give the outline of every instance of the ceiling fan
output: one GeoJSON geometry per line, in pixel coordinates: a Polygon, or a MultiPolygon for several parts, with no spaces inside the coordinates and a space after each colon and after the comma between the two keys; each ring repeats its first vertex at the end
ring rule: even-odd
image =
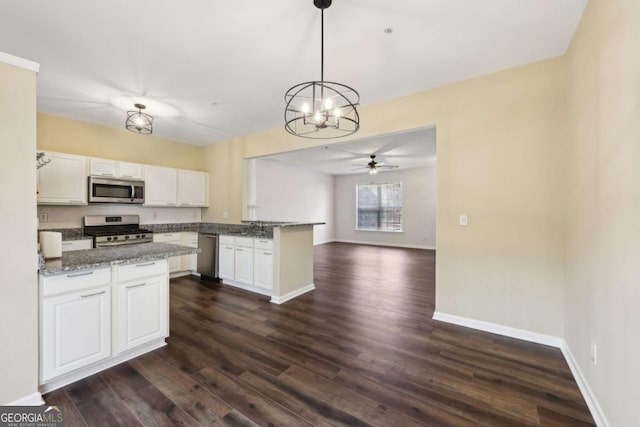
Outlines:
{"type": "Polygon", "coordinates": [[[377,174],[378,170],[387,169],[395,169],[399,167],[399,165],[389,165],[380,163],[375,161],[376,156],[377,155],[373,154],[369,156],[371,160],[366,166],[353,164],[357,167],[354,170],[365,168],[368,169],[369,174],[377,174]]]}

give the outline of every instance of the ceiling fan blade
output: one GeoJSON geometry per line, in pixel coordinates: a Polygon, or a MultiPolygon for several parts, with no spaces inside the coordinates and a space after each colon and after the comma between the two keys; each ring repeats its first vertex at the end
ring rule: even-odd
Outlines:
{"type": "Polygon", "coordinates": [[[394,169],[399,168],[399,165],[382,165],[378,164],[377,166],[376,164],[376,168],[381,169],[394,169]]]}

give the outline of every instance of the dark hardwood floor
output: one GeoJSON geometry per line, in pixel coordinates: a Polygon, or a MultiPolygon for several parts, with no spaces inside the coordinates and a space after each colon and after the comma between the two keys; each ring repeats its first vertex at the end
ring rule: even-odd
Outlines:
{"type": "Polygon", "coordinates": [[[316,247],[315,280],[318,289],[280,306],[269,303],[267,298],[217,284],[206,286],[196,278],[182,278],[171,281],[171,334],[166,347],[45,395],[46,403],[62,405],[67,427],[90,425],[118,426],[157,425],[308,426],[312,425],[395,426],[584,426],[595,425],[560,350],[433,321],[435,252],[333,243],[316,247]]]}

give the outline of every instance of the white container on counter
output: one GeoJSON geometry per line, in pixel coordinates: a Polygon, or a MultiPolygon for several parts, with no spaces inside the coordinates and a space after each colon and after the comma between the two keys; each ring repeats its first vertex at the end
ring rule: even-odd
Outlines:
{"type": "Polygon", "coordinates": [[[59,232],[55,232],[41,231],[39,235],[40,244],[41,250],[45,257],[45,259],[49,259],[60,258],[62,255],[62,234],[59,232]]]}

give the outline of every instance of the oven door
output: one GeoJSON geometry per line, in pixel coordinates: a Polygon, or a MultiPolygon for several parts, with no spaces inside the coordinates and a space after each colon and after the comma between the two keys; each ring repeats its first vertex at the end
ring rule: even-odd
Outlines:
{"type": "Polygon", "coordinates": [[[138,204],[144,203],[144,182],[137,180],[112,179],[100,177],[89,177],[89,203],[115,203],[138,204]]]}

